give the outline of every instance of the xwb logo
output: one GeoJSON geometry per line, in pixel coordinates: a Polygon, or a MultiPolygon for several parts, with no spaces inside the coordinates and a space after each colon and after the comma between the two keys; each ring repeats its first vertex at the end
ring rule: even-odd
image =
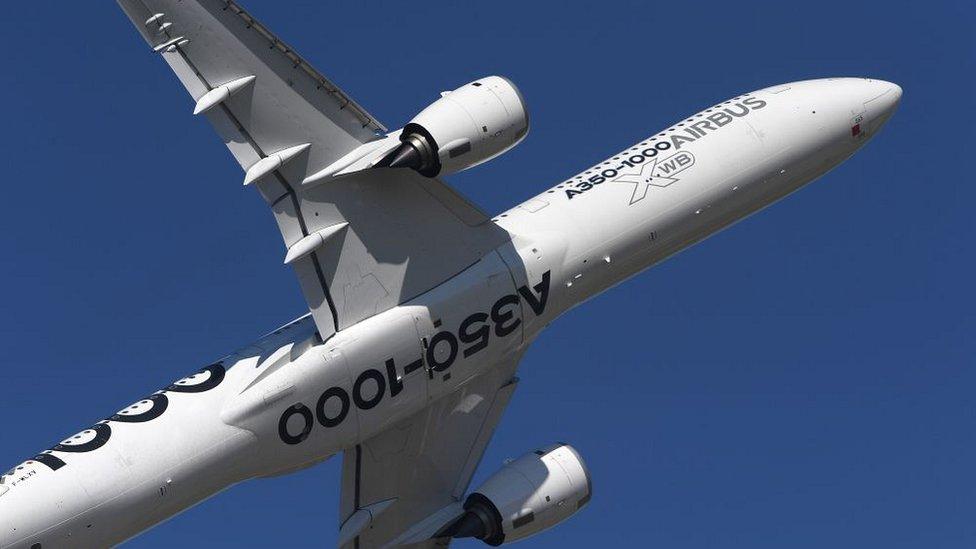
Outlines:
{"type": "Polygon", "coordinates": [[[654,158],[652,162],[634,168],[633,173],[625,173],[617,178],[613,182],[632,184],[634,188],[630,201],[631,205],[643,199],[651,186],[666,187],[678,181],[677,174],[694,165],[695,159],[692,153],[685,151],[681,151],[663,159],[654,158]]]}

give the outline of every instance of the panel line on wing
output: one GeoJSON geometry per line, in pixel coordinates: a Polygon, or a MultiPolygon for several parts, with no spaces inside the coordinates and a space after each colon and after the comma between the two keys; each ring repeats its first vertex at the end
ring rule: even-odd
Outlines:
{"type": "MultiPolygon", "coordinates": [[[[354,509],[359,509],[361,506],[361,483],[362,461],[362,447],[358,443],[355,447],[356,457],[355,485],[354,488],[354,509]]],[[[358,535],[353,539],[354,548],[359,549],[360,545],[360,536],[358,535]]]]}
{"type": "MultiPolygon", "coordinates": [[[[334,331],[339,332],[339,322],[336,308],[330,289],[315,252],[308,254],[325,298],[331,312],[334,331]]],[[[286,195],[291,197],[292,202],[301,233],[304,237],[309,234],[306,222],[302,213],[297,194],[294,188],[282,175],[279,171],[275,170],[272,174],[277,181],[286,191],[286,195]]],[[[253,138],[226,103],[220,102],[218,107],[226,115],[242,136],[260,157],[266,157],[267,155],[253,138]]],[[[193,63],[185,51],[177,46],[176,50],[184,61],[208,89],[214,89],[211,84],[193,63]]]]}
{"type": "Polygon", "coordinates": [[[378,140],[380,125],[342,91],[232,0],[117,0],[150,49],[179,37],[179,42],[167,46],[159,53],[195,101],[194,111],[203,112],[235,159],[271,209],[296,273],[301,291],[325,340],[338,331],[415,297],[462,271],[506,240],[507,234],[490,223],[486,216],[442,181],[407,170],[361,170],[348,174],[341,184],[304,187],[300,182],[327,167],[396,141],[397,132],[378,140]],[[343,222],[350,228],[325,245],[293,247],[305,238],[343,222]],[[316,253],[302,256],[314,247],[316,253]]]}
{"type": "Polygon", "coordinates": [[[247,26],[260,34],[270,42],[272,48],[276,48],[292,62],[295,68],[300,68],[317,84],[316,89],[322,89],[336,100],[343,102],[339,109],[343,110],[348,106],[362,122],[362,128],[370,127],[385,134],[388,130],[357,103],[313,67],[293,49],[275,35],[241,7],[231,0],[222,0],[225,5],[224,11],[230,10],[243,20],[247,26]]]}

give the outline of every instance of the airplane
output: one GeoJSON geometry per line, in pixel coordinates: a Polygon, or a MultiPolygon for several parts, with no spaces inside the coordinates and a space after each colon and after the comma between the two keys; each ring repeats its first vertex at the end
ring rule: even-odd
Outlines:
{"type": "Polygon", "coordinates": [[[102,547],[116,545],[241,481],[291,473],[342,453],[339,547],[446,547],[456,538],[475,538],[494,546],[527,538],[565,521],[590,502],[593,482],[581,455],[569,444],[545,440],[471,490],[471,479],[515,389],[520,358],[545,327],[575,306],[793,192],[837,166],[875,136],[897,109],[903,90],[878,78],[830,78],[793,82],[741,94],[703,110],[491,218],[440,179],[491,160],[522,142],[531,126],[525,100],[515,84],[500,76],[484,77],[444,93],[398,130],[390,131],[233,0],[117,0],[154,55],[161,56],[193,98],[192,114],[206,117],[244,171],[243,184],[267,201],[285,243],[284,263],[294,269],[310,312],[38,453],[0,476],[0,548],[102,547]]]}

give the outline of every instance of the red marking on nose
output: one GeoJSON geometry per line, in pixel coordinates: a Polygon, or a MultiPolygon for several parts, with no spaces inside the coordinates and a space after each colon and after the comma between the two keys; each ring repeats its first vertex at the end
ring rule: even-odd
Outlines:
{"type": "Polygon", "coordinates": [[[855,137],[859,135],[861,131],[860,126],[860,124],[855,124],[851,129],[852,137],[855,137]]]}

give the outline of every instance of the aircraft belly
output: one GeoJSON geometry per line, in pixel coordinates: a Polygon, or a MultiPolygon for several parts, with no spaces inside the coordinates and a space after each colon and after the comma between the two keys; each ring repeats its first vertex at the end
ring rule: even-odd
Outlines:
{"type": "Polygon", "coordinates": [[[246,477],[245,457],[250,454],[246,449],[256,441],[248,432],[221,423],[218,417],[219,395],[215,393],[207,401],[184,407],[183,397],[199,397],[204,395],[173,395],[167,407],[169,413],[142,423],[122,423],[110,421],[111,433],[100,445],[89,450],[55,451],[45,455],[56,457],[62,464],[54,471],[32,459],[32,469],[38,471],[36,479],[14,488],[0,500],[0,523],[31,537],[4,539],[2,546],[29,546],[32,538],[44,539],[48,544],[62,539],[66,546],[101,546],[118,543],[193,504],[246,477]]]}

